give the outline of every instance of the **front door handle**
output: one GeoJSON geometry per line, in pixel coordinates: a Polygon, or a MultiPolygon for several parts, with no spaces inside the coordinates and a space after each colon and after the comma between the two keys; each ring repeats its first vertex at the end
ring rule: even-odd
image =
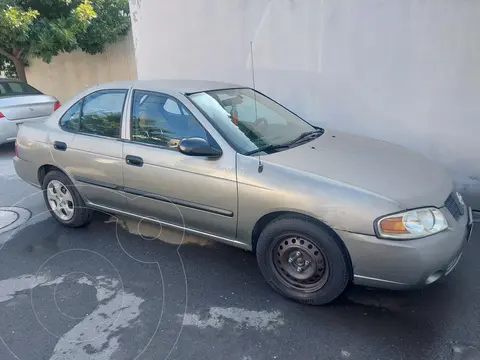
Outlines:
{"type": "Polygon", "coordinates": [[[53,144],[54,148],[57,150],[62,151],[66,151],[67,149],[67,144],[64,142],[59,141],[55,141],[53,144]]]}
{"type": "Polygon", "coordinates": [[[132,155],[127,155],[126,158],[126,163],[129,165],[140,167],[144,166],[143,165],[143,159],[140,157],[132,155]]]}

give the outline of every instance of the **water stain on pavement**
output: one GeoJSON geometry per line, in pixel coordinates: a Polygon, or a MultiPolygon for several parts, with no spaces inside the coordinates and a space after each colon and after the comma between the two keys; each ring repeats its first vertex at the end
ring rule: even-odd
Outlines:
{"type": "MultiPolygon", "coordinates": [[[[80,285],[86,285],[95,287],[98,306],[94,311],[86,316],[70,330],[59,338],[50,359],[58,360],[67,358],[108,359],[119,349],[120,344],[118,332],[122,329],[130,327],[140,314],[140,305],[145,301],[141,298],[124,290],[122,285],[118,280],[102,276],[97,276],[92,280],[85,277],[78,278],[75,282],[80,285]]],[[[67,277],[63,276],[52,279],[47,275],[41,274],[36,276],[31,274],[26,274],[13,278],[5,279],[0,281],[0,303],[8,302],[21,295],[28,296],[24,291],[31,290],[37,287],[44,287],[58,285],[64,282],[67,277]]]]}
{"type": "Polygon", "coordinates": [[[129,292],[124,291],[119,284],[118,280],[107,278],[103,276],[97,276],[94,283],[90,280],[86,278],[82,278],[77,281],[81,284],[85,284],[95,286],[97,293],[97,298],[99,305],[91,314],[86,317],[60,338],[54,349],[53,354],[50,359],[51,360],[70,358],[76,359],[87,358],[93,360],[109,359],[120,347],[119,331],[130,326],[137,319],[140,314],[140,306],[144,300],[129,292]]]}
{"type": "Polygon", "coordinates": [[[265,330],[272,331],[280,326],[284,325],[284,320],[282,314],[278,311],[256,311],[232,307],[227,308],[219,307],[211,307],[207,315],[203,317],[198,314],[188,313],[176,315],[183,320],[182,321],[184,326],[194,326],[202,329],[209,328],[222,329],[226,323],[232,323],[237,327],[253,328],[257,330],[265,330]]]}
{"type": "Polygon", "coordinates": [[[193,244],[203,246],[213,246],[214,243],[210,240],[206,238],[186,233],[180,230],[173,229],[168,227],[155,224],[146,220],[138,220],[133,218],[122,216],[112,216],[104,223],[116,223],[131,234],[137,235],[141,236],[144,240],[151,241],[157,239],[169,244],[176,245],[180,245],[193,244]]]}
{"type": "Polygon", "coordinates": [[[28,290],[32,289],[37,286],[50,286],[58,283],[64,280],[62,277],[54,279],[50,279],[47,275],[39,275],[37,276],[29,274],[25,274],[14,278],[5,279],[0,281],[0,303],[11,300],[18,294],[28,290]]]}

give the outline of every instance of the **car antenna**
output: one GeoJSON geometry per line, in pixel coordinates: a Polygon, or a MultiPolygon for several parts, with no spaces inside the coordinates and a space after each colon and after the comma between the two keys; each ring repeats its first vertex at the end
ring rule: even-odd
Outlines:
{"type": "MultiPolygon", "coordinates": [[[[256,94],[255,75],[254,60],[253,47],[253,43],[252,41],[250,42],[251,58],[252,75],[252,79],[254,94],[254,98],[255,118],[255,122],[256,122],[258,118],[257,107],[256,94]]],[[[260,153],[258,156],[258,171],[260,174],[263,170],[263,164],[260,157],[260,153]]]]}

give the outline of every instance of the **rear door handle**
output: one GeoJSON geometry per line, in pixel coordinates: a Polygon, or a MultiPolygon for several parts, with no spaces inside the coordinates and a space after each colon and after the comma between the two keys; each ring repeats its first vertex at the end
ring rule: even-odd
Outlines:
{"type": "Polygon", "coordinates": [[[144,166],[143,165],[143,159],[140,157],[132,155],[127,155],[126,158],[126,163],[129,165],[140,167],[144,166]]]}
{"type": "Polygon", "coordinates": [[[66,151],[67,149],[67,144],[64,142],[59,141],[55,141],[53,144],[54,148],[57,150],[62,151],[66,151]]]}

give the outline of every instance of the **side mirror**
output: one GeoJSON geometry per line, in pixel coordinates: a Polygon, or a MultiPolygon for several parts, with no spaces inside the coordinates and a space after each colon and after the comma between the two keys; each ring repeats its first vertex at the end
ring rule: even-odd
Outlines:
{"type": "Polygon", "coordinates": [[[222,150],[212,147],[206,140],[202,138],[193,137],[191,138],[186,138],[181,140],[178,145],[178,148],[180,152],[186,155],[193,156],[220,157],[222,154],[222,150]]]}

